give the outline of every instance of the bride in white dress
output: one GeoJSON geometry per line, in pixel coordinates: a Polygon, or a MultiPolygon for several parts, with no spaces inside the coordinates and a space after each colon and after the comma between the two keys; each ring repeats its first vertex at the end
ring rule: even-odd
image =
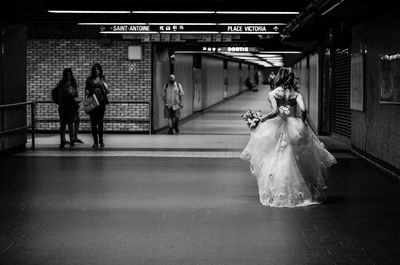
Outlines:
{"type": "Polygon", "coordinates": [[[326,199],[327,195],[326,179],[328,175],[328,170],[336,161],[305,122],[306,118],[306,109],[302,96],[296,89],[294,83],[294,74],[291,68],[280,68],[275,80],[275,89],[268,94],[272,110],[269,114],[263,116],[262,121],[252,133],[248,143],[242,153],[241,158],[250,162],[250,171],[257,179],[260,201],[262,205],[274,207],[291,207],[304,206],[321,203],[326,199]],[[300,119],[295,116],[296,106],[300,108],[302,114],[300,119]]]}

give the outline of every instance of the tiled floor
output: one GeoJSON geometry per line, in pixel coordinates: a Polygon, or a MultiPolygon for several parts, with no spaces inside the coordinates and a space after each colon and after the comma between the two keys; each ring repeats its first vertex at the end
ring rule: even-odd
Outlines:
{"type": "Polygon", "coordinates": [[[61,151],[57,149],[58,137],[53,135],[39,137],[38,150],[0,159],[0,264],[21,264],[25,265],[48,264],[66,265],[75,264],[95,265],[110,264],[160,264],[279,265],[400,264],[400,183],[346,152],[347,144],[330,138],[322,139],[333,151],[339,163],[331,169],[328,200],[322,205],[291,209],[280,209],[261,206],[258,200],[256,180],[250,174],[248,164],[237,157],[248,139],[248,134],[241,120],[236,117],[248,105],[262,102],[256,93],[241,95],[199,118],[182,125],[181,135],[107,135],[105,150],[91,151],[90,135],[82,135],[86,144],[61,151]],[[223,127],[216,121],[230,120],[223,127]]]}

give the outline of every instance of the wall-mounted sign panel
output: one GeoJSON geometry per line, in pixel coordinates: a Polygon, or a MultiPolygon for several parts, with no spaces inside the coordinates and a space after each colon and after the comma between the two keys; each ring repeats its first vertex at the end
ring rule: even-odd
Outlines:
{"type": "Polygon", "coordinates": [[[380,98],[380,103],[385,104],[400,104],[400,53],[395,53],[393,54],[384,54],[379,56],[379,76],[380,98]]]}
{"type": "Polygon", "coordinates": [[[142,60],[142,47],[140,46],[128,46],[128,59],[131,60],[142,60]]]}

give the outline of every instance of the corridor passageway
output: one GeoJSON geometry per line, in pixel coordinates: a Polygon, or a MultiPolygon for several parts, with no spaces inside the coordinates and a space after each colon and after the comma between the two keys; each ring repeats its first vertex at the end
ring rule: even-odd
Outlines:
{"type": "MultiPolygon", "coordinates": [[[[257,192],[257,183],[249,171],[248,163],[239,159],[238,155],[248,140],[249,132],[240,115],[249,108],[268,112],[265,89],[255,92],[246,92],[182,124],[180,135],[106,135],[107,148],[102,151],[92,151],[87,144],[70,150],[57,150],[58,136],[45,135],[39,137],[37,150],[1,158],[0,227],[0,260],[5,264],[94,264],[230,264],[289,264],[396,264],[400,262],[399,215],[397,208],[400,202],[400,184],[349,153],[348,146],[328,137],[321,138],[339,161],[331,170],[328,200],[322,205],[290,209],[269,208],[260,205],[257,192]]],[[[89,142],[89,135],[83,135],[84,142],[89,142]]]]}

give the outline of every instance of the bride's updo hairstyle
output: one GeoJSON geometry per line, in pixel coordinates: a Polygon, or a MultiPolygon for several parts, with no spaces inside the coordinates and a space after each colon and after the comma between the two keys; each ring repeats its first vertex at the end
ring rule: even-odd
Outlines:
{"type": "Polygon", "coordinates": [[[281,67],[278,72],[275,79],[275,87],[279,87],[280,86],[284,88],[285,89],[296,89],[294,83],[295,76],[292,70],[292,68],[288,67],[281,67]]]}

